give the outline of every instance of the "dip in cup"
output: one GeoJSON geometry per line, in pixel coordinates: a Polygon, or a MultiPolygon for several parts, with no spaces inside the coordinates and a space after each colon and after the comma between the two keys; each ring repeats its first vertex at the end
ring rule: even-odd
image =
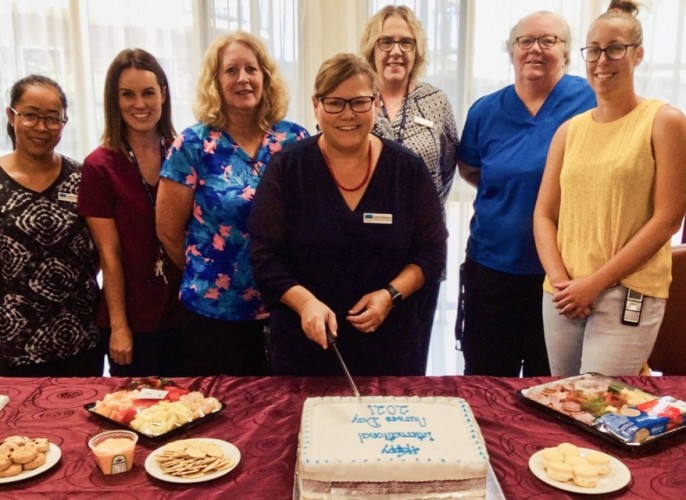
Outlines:
{"type": "Polygon", "coordinates": [[[128,471],[132,468],[135,446],[138,439],[138,435],[132,431],[122,430],[114,430],[101,433],[91,438],[88,443],[89,446],[97,458],[100,469],[106,475],[110,475],[128,471]]]}

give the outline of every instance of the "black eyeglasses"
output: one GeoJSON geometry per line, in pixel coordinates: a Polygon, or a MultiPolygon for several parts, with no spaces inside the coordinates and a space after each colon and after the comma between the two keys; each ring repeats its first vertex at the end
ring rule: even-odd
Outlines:
{"type": "Polygon", "coordinates": [[[416,40],[409,38],[402,38],[398,40],[388,37],[381,37],[376,42],[379,49],[385,52],[390,52],[397,43],[403,52],[409,52],[413,50],[416,46],[416,40]]]}
{"type": "Polygon", "coordinates": [[[540,48],[545,49],[549,49],[553,47],[558,41],[565,43],[567,42],[555,35],[544,35],[540,37],[535,37],[526,35],[528,36],[520,36],[515,39],[515,43],[522,49],[526,50],[531,48],[534,44],[534,43],[538,42],[540,48]]]}
{"type": "Polygon", "coordinates": [[[359,113],[366,112],[370,110],[375,99],[375,96],[360,96],[350,99],[346,99],[335,97],[326,97],[318,98],[319,102],[321,102],[325,112],[332,114],[337,114],[342,112],[347,104],[349,104],[352,111],[359,113]]]}
{"type": "Polygon", "coordinates": [[[54,131],[61,130],[64,125],[68,121],[68,117],[61,118],[59,117],[47,115],[46,116],[30,111],[18,113],[14,108],[10,107],[11,111],[17,116],[18,116],[23,126],[31,128],[36,126],[39,120],[43,120],[44,123],[47,129],[54,131]]]}
{"type": "Polygon", "coordinates": [[[613,44],[603,48],[593,46],[585,47],[580,49],[582,57],[586,62],[594,62],[600,59],[602,53],[605,52],[607,59],[615,61],[623,60],[627,53],[628,47],[636,47],[636,44],[613,44]]]}

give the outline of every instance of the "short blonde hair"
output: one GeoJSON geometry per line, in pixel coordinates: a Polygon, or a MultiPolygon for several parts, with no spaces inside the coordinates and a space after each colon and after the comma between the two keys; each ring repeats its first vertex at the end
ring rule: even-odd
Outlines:
{"type": "Polygon", "coordinates": [[[229,117],[225,115],[223,108],[223,102],[218,73],[221,53],[234,42],[244,44],[255,56],[264,75],[263,92],[258,108],[256,120],[260,129],[267,131],[272,125],[285,117],[288,106],[288,95],[285,80],[274,61],[269,55],[263,42],[252,34],[240,31],[236,31],[218,37],[211,43],[204,56],[201,70],[197,85],[196,96],[193,108],[196,119],[212,127],[220,129],[227,129],[229,122],[229,117]]]}
{"type": "Polygon", "coordinates": [[[327,96],[342,83],[349,78],[356,75],[363,75],[368,78],[374,94],[378,93],[378,76],[367,61],[358,55],[350,53],[339,53],[328,59],[322,63],[315,79],[314,90],[314,97],[317,99],[327,96]]]}
{"type": "Polygon", "coordinates": [[[416,54],[414,63],[409,76],[410,81],[415,81],[424,74],[427,64],[426,56],[427,44],[427,39],[426,34],[420,22],[412,10],[405,6],[398,6],[388,5],[380,10],[369,19],[360,42],[360,52],[374,70],[378,72],[374,59],[376,44],[383,27],[384,22],[390,17],[397,16],[404,20],[407,24],[412,34],[416,41],[416,54]]]}
{"type": "Polygon", "coordinates": [[[557,20],[560,24],[563,32],[554,34],[559,37],[564,45],[565,68],[568,68],[570,62],[571,30],[566,20],[559,14],[549,11],[545,11],[541,10],[527,15],[520,19],[512,28],[510,32],[507,44],[507,49],[510,56],[512,59],[517,36],[521,36],[521,25],[526,21],[532,18],[541,17],[548,17],[557,20]]]}

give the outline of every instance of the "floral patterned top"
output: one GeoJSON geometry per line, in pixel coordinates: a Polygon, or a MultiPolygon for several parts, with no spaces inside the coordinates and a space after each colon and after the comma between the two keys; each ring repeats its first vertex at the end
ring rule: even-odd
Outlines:
{"type": "Polygon", "coordinates": [[[249,259],[247,222],[255,190],[272,155],[288,144],[309,137],[305,128],[287,121],[275,123],[265,135],[261,146],[255,158],[251,158],[226,132],[198,123],[184,130],[175,140],[162,167],[161,177],[180,183],[194,190],[193,212],[189,221],[185,241],[185,268],[180,290],[181,301],[191,312],[214,319],[238,321],[262,319],[268,315],[254,281],[249,259]]]}

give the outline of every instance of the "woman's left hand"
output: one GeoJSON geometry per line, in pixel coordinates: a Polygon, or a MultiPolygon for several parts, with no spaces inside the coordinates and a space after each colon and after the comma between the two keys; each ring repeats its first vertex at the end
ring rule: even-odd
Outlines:
{"type": "Polygon", "coordinates": [[[591,313],[594,306],[594,302],[602,291],[593,281],[590,277],[587,277],[556,283],[554,287],[556,291],[553,295],[553,301],[559,311],[559,314],[563,315],[568,319],[582,319],[588,317],[591,313]]]}
{"type": "Polygon", "coordinates": [[[378,290],[365,295],[349,310],[349,314],[346,318],[354,328],[364,333],[371,333],[378,329],[385,320],[389,313],[392,307],[392,301],[389,293],[385,290],[378,290]]]}

